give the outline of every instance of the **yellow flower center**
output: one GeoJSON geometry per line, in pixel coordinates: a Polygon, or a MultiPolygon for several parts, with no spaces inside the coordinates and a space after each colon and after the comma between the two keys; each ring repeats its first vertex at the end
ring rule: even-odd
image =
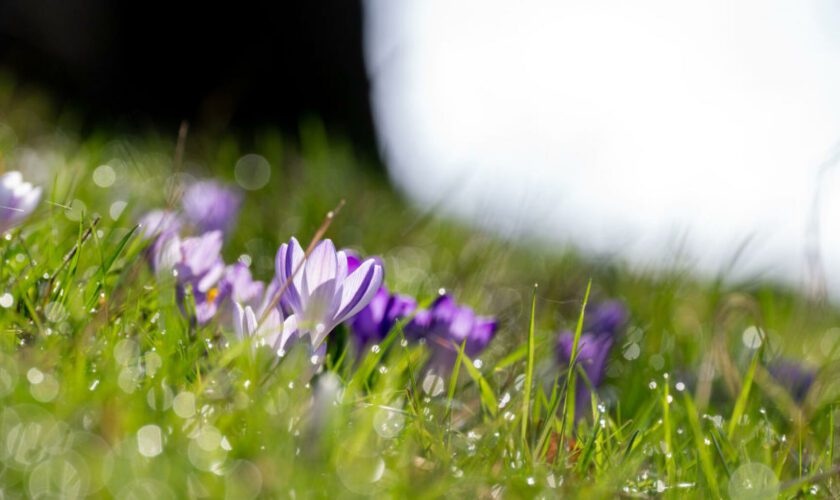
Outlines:
{"type": "Polygon", "coordinates": [[[211,303],[215,302],[215,301],[219,294],[219,289],[215,287],[214,287],[207,291],[206,297],[207,301],[211,303]]]}

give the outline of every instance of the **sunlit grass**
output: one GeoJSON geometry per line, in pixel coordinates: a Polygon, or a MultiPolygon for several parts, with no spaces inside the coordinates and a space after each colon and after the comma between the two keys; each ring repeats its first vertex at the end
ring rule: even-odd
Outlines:
{"type": "Polygon", "coordinates": [[[2,238],[0,282],[0,489],[6,496],[63,494],[146,498],[283,496],[346,497],[373,495],[424,497],[643,496],[703,497],[747,494],[746,485],[766,482],[772,493],[838,495],[834,458],[838,316],[835,308],[762,284],[727,285],[695,281],[678,269],[666,274],[630,272],[619,263],[604,264],[533,241],[507,241],[412,208],[393,192],[381,174],[315,123],[303,125],[299,141],[269,131],[251,138],[188,133],[182,159],[176,160],[177,135],[126,137],[105,132],[76,137],[70,113],[57,113],[21,89],[8,84],[0,94],[0,156],[4,170],[21,169],[49,195],[25,225],[2,238]],[[330,334],[326,369],[310,381],[301,376],[310,360],[294,349],[273,369],[274,355],[234,340],[231,325],[222,319],[201,328],[187,321],[176,303],[172,276],[153,276],[144,257],[146,244],[136,237],[135,224],[144,210],[170,205],[182,176],[215,177],[237,184],[234,166],[246,154],[260,154],[273,167],[267,185],[247,193],[241,217],[224,250],[228,263],[245,255],[258,279],[271,278],[277,246],[294,234],[307,241],[341,199],[347,202],[327,233],[337,244],[384,257],[388,287],[428,304],[442,287],[482,313],[497,315],[503,327],[488,349],[472,359],[460,349],[450,377],[426,373],[427,346],[406,341],[400,322],[382,342],[357,353],[344,326],[330,334]],[[590,303],[617,297],[628,305],[632,318],[617,342],[591,414],[575,416],[574,392],[579,371],[554,359],[557,331],[571,328],[580,339],[587,296],[590,303]],[[766,370],[780,353],[820,368],[816,384],[800,405],[766,370]]]}

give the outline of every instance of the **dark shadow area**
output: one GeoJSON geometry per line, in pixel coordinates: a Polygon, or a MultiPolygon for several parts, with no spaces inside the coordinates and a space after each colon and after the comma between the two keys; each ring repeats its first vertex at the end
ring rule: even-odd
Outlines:
{"type": "Polygon", "coordinates": [[[315,115],[323,120],[328,130],[348,136],[363,152],[376,153],[362,46],[362,7],[360,1],[280,2],[257,4],[231,2],[191,5],[174,2],[109,2],[105,0],[46,1],[12,0],[0,3],[0,67],[10,71],[21,82],[44,86],[59,103],[78,107],[86,118],[85,124],[129,130],[151,126],[175,129],[183,118],[201,129],[246,131],[270,125],[296,135],[302,118],[315,115]]]}

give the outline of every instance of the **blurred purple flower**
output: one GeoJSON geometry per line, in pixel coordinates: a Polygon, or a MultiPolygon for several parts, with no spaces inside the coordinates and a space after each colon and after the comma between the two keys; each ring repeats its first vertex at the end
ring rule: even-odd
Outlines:
{"type": "Polygon", "coordinates": [[[386,287],[381,286],[369,304],[350,320],[350,324],[358,345],[362,347],[371,342],[377,342],[383,340],[398,321],[412,315],[417,305],[413,298],[399,294],[391,294],[386,287]]]}
{"type": "Polygon", "coordinates": [[[498,326],[497,321],[493,317],[476,316],[472,308],[457,305],[449,295],[442,295],[436,299],[429,309],[419,310],[405,328],[407,337],[415,339],[425,338],[433,352],[429,367],[443,371],[451,369],[457,358],[457,353],[461,344],[465,342],[465,353],[472,358],[481,353],[493,338],[498,326]]]}
{"type": "Polygon", "coordinates": [[[783,359],[779,359],[768,365],[768,370],[771,375],[777,382],[788,390],[792,397],[797,403],[801,404],[807,395],[816,377],[815,371],[801,364],[791,360],[783,359]]]}
{"type": "Polygon", "coordinates": [[[227,266],[222,280],[223,284],[222,286],[229,294],[233,302],[240,304],[256,307],[262,298],[265,287],[264,283],[253,279],[248,266],[241,262],[227,266]]]}
{"type": "Polygon", "coordinates": [[[362,262],[355,271],[349,272],[347,254],[343,251],[337,251],[329,239],[321,241],[313,250],[310,256],[304,261],[304,250],[294,237],[289,242],[281,245],[276,258],[276,274],[278,287],[289,282],[281,300],[284,309],[292,312],[297,318],[300,337],[308,335],[313,348],[318,348],[335,326],[356,314],[370,303],[382,283],[383,269],[373,258],[362,262]],[[300,265],[300,270],[294,274],[300,265]]]}
{"type": "Polygon", "coordinates": [[[181,222],[178,216],[173,212],[161,210],[154,210],[144,215],[139,222],[139,233],[141,238],[154,240],[152,244],[147,250],[146,255],[153,270],[157,273],[171,270],[180,259],[180,255],[178,233],[181,227],[181,222]]]}
{"type": "MultiPolygon", "coordinates": [[[[607,362],[617,334],[624,325],[627,319],[626,308],[619,301],[609,301],[597,306],[591,313],[584,315],[584,332],[579,339],[577,363],[583,370],[593,389],[597,389],[602,383],[605,376],[607,362]]],[[[590,413],[592,395],[589,385],[579,376],[576,380],[575,393],[575,414],[578,419],[590,413]]],[[[564,366],[568,366],[572,357],[574,334],[568,330],[559,335],[556,353],[559,363],[564,366]]]]}
{"type": "Polygon", "coordinates": [[[584,331],[589,333],[598,334],[607,334],[614,335],[623,327],[627,319],[627,312],[625,306],[619,301],[608,301],[598,305],[591,313],[585,314],[584,321],[584,331]]]}
{"type": "Polygon", "coordinates": [[[188,220],[201,232],[217,230],[227,234],[235,222],[242,202],[242,194],[231,187],[212,180],[196,181],[185,190],[182,200],[183,211],[188,220]]]}
{"type": "Polygon", "coordinates": [[[11,171],[0,175],[0,232],[5,232],[18,225],[32,212],[40,199],[42,191],[41,187],[34,187],[29,183],[24,181],[21,173],[17,171],[11,171]]]}
{"type": "Polygon", "coordinates": [[[167,249],[164,254],[176,254],[180,257],[173,267],[176,274],[176,296],[183,308],[183,302],[187,292],[187,287],[191,289],[195,304],[196,319],[199,324],[203,324],[210,320],[216,313],[220,304],[230,292],[224,289],[222,279],[225,273],[225,266],[220,253],[222,245],[222,234],[218,231],[211,231],[200,236],[181,240],[176,236],[170,237],[164,245],[167,249]]]}

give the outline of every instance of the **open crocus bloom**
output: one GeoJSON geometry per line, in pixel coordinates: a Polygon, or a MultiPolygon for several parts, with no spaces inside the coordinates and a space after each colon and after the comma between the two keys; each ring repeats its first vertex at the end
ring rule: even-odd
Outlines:
{"type": "Polygon", "coordinates": [[[277,283],[281,286],[288,284],[281,298],[283,308],[296,315],[300,338],[309,335],[312,348],[318,348],[336,325],[358,313],[371,301],[383,282],[383,268],[372,258],[362,262],[356,270],[349,272],[347,254],[343,251],[337,251],[329,239],[321,241],[313,250],[309,258],[304,260],[305,252],[294,237],[289,242],[281,245],[276,258],[276,269],[277,283]]]}
{"type": "Polygon", "coordinates": [[[213,231],[200,236],[181,240],[176,235],[169,238],[164,246],[166,249],[163,255],[177,255],[179,259],[174,266],[178,286],[176,288],[178,300],[182,302],[185,296],[187,284],[191,287],[196,309],[196,320],[201,324],[205,323],[213,317],[218,309],[218,305],[225,299],[225,291],[221,285],[225,270],[225,266],[220,254],[222,243],[222,234],[218,231],[213,231]]]}
{"type": "Polygon", "coordinates": [[[191,223],[197,227],[199,231],[212,231],[217,230],[226,233],[230,230],[236,220],[242,200],[242,195],[231,187],[212,180],[194,182],[185,190],[182,200],[184,214],[191,223]]]}
{"type": "Polygon", "coordinates": [[[30,183],[24,182],[21,172],[11,171],[0,176],[0,231],[6,231],[20,224],[34,209],[40,199],[42,191],[40,187],[33,187],[30,183]]]}

